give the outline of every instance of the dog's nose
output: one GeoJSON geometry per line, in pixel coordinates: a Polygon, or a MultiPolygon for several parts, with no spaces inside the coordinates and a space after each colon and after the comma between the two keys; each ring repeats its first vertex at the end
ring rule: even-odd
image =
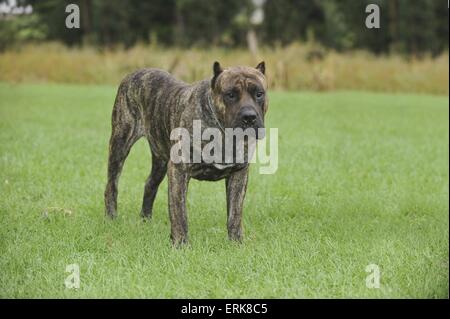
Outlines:
{"type": "Polygon", "coordinates": [[[256,121],[257,115],[255,111],[251,109],[245,109],[241,114],[242,121],[246,124],[252,124],[256,121]]]}

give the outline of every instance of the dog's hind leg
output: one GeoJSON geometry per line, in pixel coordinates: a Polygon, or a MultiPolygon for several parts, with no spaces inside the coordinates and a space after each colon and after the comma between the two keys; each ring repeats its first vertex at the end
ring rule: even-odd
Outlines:
{"type": "MultiPolygon", "coordinates": [[[[130,105],[130,103],[123,95],[117,97],[113,112],[112,121],[112,132],[109,147],[108,172],[108,180],[104,195],[106,215],[112,218],[117,217],[117,205],[118,183],[119,179],[125,160],[129,153],[131,148],[138,139],[143,136],[140,119],[129,110],[136,105],[130,105]]],[[[138,108],[132,108],[136,110],[138,108]]]]}
{"type": "Polygon", "coordinates": [[[144,218],[150,219],[152,216],[152,210],[154,201],[160,184],[163,180],[167,172],[167,161],[161,159],[157,157],[155,153],[152,153],[152,163],[151,172],[145,183],[144,193],[142,206],[141,215],[144,218]]]}

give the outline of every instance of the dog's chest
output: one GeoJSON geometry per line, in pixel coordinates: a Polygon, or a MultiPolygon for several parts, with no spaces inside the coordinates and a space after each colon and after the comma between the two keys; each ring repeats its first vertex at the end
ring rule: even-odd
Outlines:
{"type": "Polygon", "coordinates": [[[199,180],[216,181],[224,178],[228,176],[234,172],[238,171],[244,168],[249,164],[245,163],[220,164],[215,163],[213,164],[201,163],[197,163],[195,164],[191,164],[191,176],[195,179],[199,180]]]}

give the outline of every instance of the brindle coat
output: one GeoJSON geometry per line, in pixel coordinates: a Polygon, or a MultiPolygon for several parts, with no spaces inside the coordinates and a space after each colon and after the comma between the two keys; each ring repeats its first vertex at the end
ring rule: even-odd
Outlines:
{"type": "Polygon", "coordinates": [[[227,210],[227,224],[229,239],[241,241],[242,237],[242,208],[248,180],[248,163],[237,163],[230,165],[219,166],[205,163],[173,163],[170,159],[170,150],[176,141],[170,140],[171,130],[181,127],[188,129],[192,135],[193,120],[200,120],[202,129],[209,127],[245,127],[262,128],[264,124],[264,115],[267,111],[268,101],[265,95],[267,86],[264,61],[255,68],[245,67],[234,67],[223,70],[217,61],[213,66],[214,75],[212,80],[204,80],[190,85],[177,80],[168,73],[157,69],[143,69],[129,75],[120,83],[112,114],[112,131],[109,148],[108,180],[105,192],[106,215],[113,218],[117,216],[118,180],[125,160],[133,144],[140,138],[145,136],[149,143],[152,156],[151,172],[145,184],[141,215],[146,218],[151,218],[153,203],[159,186],[167,173],[169,193],[169,213],[171,224],[171,238],[174,245],[188,242],[188,228],[186,206],[186,194],[190,178],[213,181],[225,178],[226,182],[227,210]],[[250,121],[246,121],[251,113],[250,121]]]}

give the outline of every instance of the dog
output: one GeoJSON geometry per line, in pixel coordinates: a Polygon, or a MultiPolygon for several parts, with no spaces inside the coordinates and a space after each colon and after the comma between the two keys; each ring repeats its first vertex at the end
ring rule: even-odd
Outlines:
{"type": "MultiPolygon", "coordinates": [[[[242,229],[242,209],[247,187],[249,168],[248,161],[223,164],[202,162],[196,163],[176,163],[171,158],[171,149],[177,141],[170,138],[173,129],[184,128],[192,135],[194,121],[200,123],[203,128],[216,128],[222,131],[226,128],[252,128],[258,131],[264,128],[264,117],[268,109],[267,86],[265,63],[261,62],[255,67],[238,66],[223,69],[218,61],[213,66],[213,77],[190,85],[176,79],[166,71],[151,68],[138,70],[124,78],[119,87],[112,112],[112,131],[109,144],[108,179],[104,195],[106,215],[112,218],[117,216],[118,181],[126,158],[133,144],[141,137],[147,137],[152,155],[151,172],[145,183],[141,214],[144,219],[150,219],[152,215],[152,207],[160,184],[167,174],[169,199],[168,203],[171,226],[171,242],[176,246],[188,243],[188,227],[186,205],[186,195],[190,178],[201,180],[214,181],[225,179],[227,204],[227,227],[229,239],[241,242],[243,236],[242,229]]],[[[256,139],[262,138],[261,134],[256,133],[256,139]]]]}

